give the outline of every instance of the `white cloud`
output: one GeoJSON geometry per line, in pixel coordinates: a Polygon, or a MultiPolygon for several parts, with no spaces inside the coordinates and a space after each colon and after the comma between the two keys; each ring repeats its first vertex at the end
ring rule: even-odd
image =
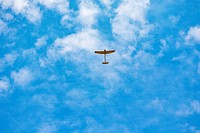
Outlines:
{"type": "Polygon", "coordinates": [[[23,50],[22,55],[24,58],[28,57],[31,58],[29,57],[35,58],[33,57],[37,55],[36,50],[37,49],[31,48],[29,49],[27,49],[23,50]]]}
{"type": "Polygon", "coordinates": [[[40,4],[45,6],[46,8],[51,9],[55,9],[61,13],[64,14],[69,12],[69,8],[68,10],[69,6],[69,4],[68,0],[37,0],[40,4]]]}
{"type": "Polygon", "coordinates": [[[78,108],[76,107],[83,108],[87,108],[92,105],[92,101],[89,100],[87,96],[88,95],[86,91],[81,90],[77,89],[74,89],[70,91],[67,93],[67,100],[65,102],[66,106],[69,106],[73,108],[78,108]]]}
{"type": "Polygon", "coordinates": [[[42,15],[39,8],[33,5],[32,5],[26,10],[25,15],[29,21],[35,24],[39,23],[41,19],[42,15]]]}
{"type": "MultiPolygon", "coordinates": [[[[105,125],[91,117],[86,117],[86,125],[88,125],[83,132],[90,133],[115,133],[119,132],[126,133],[131,133],[131,129],[126,125],[121,123],[117,123],[113,122],[112,124],[109,124],[109,126],[105,125]]],[[[108,116],[104,116],[107,120],[109,116],[107,117],[108,116]]],[[[113,111],[113,114],[111,115],[116,115],[113,111]]],[[[113,116],[113,118],[115,117],[117,116],[113,116]]]]}
{"type": "Polygon", "coordinates": [[[63,16],[60,22],[63,26],[64,24],[66,28],[71,28],[75,25],[74,24],[75,19],[71,16],[70,15],[72,14],[67,14],[63,16]]]}
{"type": "Polygon", "coordinates": [[[185,105],[182,105],[178,108],[180,108],[177,112],[176,110],[176,115],[181,116],[186,116],[190,115],[194,113],[196,113],[200,114],[200,102],[196,100],[194,100],[190,102],[189,105],[183,104],[185,105]]]}
{"type": "Polygon", "coordinates": [[[37,39],[37,42],[35,44],[36,47],[41,47],[45,45],[46,45],[47,42],[46,42],[48,38],[47,36],[43,36],[43,37],[37,39]]]}
{"type": "Polygon", "coordinates": [[[191,110],[192,109],[185,105],[182,105],[178,111],[176,111],[176,115],[181,116],[187,116],[192,114],[194,112],[191,110]]]}
{"type": "Polygon", "coordinates": [[[0,3],[4,9],[6,9],[10,8],[17,14],[21,14],[25,16],[29,21],[36,24],[37,23],[40,21],[41,17],[40,9],[32,2],[31,2],[28,0],[1,0],[0,3]]]}
{"type": "MultiPolygon", "coordinates": [[[[9,27],[9,26],[6,20],[4,19],[5,20],[0,19],[0,35],[2,35],[6,37],[7,38],[12,39],[16,37],[15,35],[17,30],[15,29],[17,28],[11,27],[13,28],[9,27]]],[[[4,48],[8,46],[5,46],[8,44],[4,44],[3,46],[4,48]]],[[[2,40],[0,43],[3,43],[2,40]]],[[[3,15],[2,18],[4,17],[3,15]]],[[[1,13],[0,15],[1,17],[1,13]]]]}
{"type": "Polygon", "coordinates": [[[11,73],[11,77],[12,77],[16,85],[23,86],[24,86],[28,84],[32,81],[33,77],[33,76],[30,70],[29,69],[25,67],[26,68],[21,68],[18,72],[14,71],[11,73]]]}
{"type": "Polygon", "coordinates": [[[161,49],[158,55],[158,57],[162,57],[163,56],[165,51],[168,49],[168,45],[166,41],[167,40],[161,39],[160,41],[162,45],[160,48],[161,49]]]}
{"type": "Polygon", "coordinates": [[[55,81],[59,78],[55,75],[51,75],[50,77],[49,75],[48,81],[55,81]]]}
{"type": "Polygon", "coordinates": [[[112,21],[112,29],[113,33],[116,37],[125,41],[137,40],[135,38],[139,36],[142,37],[148,33],[150,29],[149,25],[147,25],[147,22],[145,18],[145,15],[150,3],[150,1],[148,0],[122,0],[121,4],[118,7],[115,11],[116,15],[112,21]]]}
{"type": "Polygon", "coordinates": [[[9,53],[11,54],[6,54],[4,57],[5,63],[9,65],[12,65],[15,61],[17,59],[18,55],[17,53],[9,53]]]}
{"type": "Polygon", "coordinates": [[[5,66],[4,61],[0,60],[0,72],[2,72],[3,71],[5,66]]]}
{"type": "Polygon", "coordinates": [[[189,123],[185,123],[181,125],[184,132],[189,132],[196,133],[200,133],[200,130],[196,127],[192,125],[189,124],[189,123]]]}
{"type": "Polygon", "coordinates": [[[200,73],[200,63],[199,61],[197,71],[199,75],[200,73]]]}
{"type": "Polygon", "coordinates": [[[91,26],[95,24],[96,22],[96,18],[97,16],[100,12],[98,6],[93,3],[90,1],[86,0],[82,0],[79,5],[79,10],[78,21],[81,22],[82,25],[90,27],[91,26]]]}
{"type": "MultiPolygon", "coordinates": [[[[128,69],[125,65],[120,68],[118,64],[117,67],[118,65],[117,71],[115,67],[113,71],[111,66],[113,65],[115,61],[120,61],[120,59],[125,59],[124,63],[127,60],[124,58],[130,58],[131,56],[131,52],[124,52],[124,54],[120,54],[120,55],[115,53],[115,58],[110,59],[110,63],[107,70],[106,71],[106,73],[98,77],[99,76],[94,73],[101,73],[105,72],[105,70],[101,69],[97,63],[101,64],[102,58],[103,57],[99,55],[95,55],[94,52],[96,50],[106,49],[112,45],[114,46],[115,44],[104,39],[101,35],[98,30],[92,29],[92,27],[96,22],[97,16],[101,13],[99,7],[95,4],[90,1],[86,0],[81,0],[79,6],[78,16],[77,20],[79,20],[82,25],[83,26],[81,30],[76,33],[67,36],[63,38],[57,38],[52,46],[49,47],[47,52],[47,56],[43,58],[39,59],[40,65],[43,67],[47,66],[47,64],[51,64],[55,61],[62,59],[64,59],[66,63],[67,61],[71,61],[76,64],[82,65],[86,63],[87,63],[86,68],[82,68],[90,71],[86,74],[81,75],[84,76],[91,78],[94,80],[104,77],[102,80],[104,86],[105,85],[108,89],[104,92],[108,95],[112,94],[117,91],[116,90],[117,83],[120,82],[121,78],[119,75],[118,70],[123,71],[122,69],[126,70],[128,69]],[[94,59],[99,59],[101,60],[96,60],[94,59]],[[123,56],[124,57],[119,57],[119,56],[123,56]]],[[[130,47],[128,51],[132,51],[130,47]]],[[[67,18],[68,20],[68,16],[66,16],[67,18]]],[[[109,56],[108,57],[109,60],[109,56]]]]}
{"type": "Polygon", "coordinates": [[[95,52],[93,51],[99,48],[99,47],[104,45],[104,40],[103,42],[97,30],[89,29],[84,29],[74,34],[69,35],[63,38],[59,38],[55,40],[54,44],[48,49],[47,54],[47,58],[44,58],[40,59],[41,66],[45,66],[46,63],[52,63],[53,59],[55,61],[61,58],[63,58],[67,60],[72,60],[77,63],[80,62],[84,62],[87,60],[88,62],[88,58],[91,58],[91,56],[85,56],[95,52]],[[87,50],[87,54],[86,52],[87,50]]]}
{"type": "Polygon", "coordinates": [[[156,110],[162,111],[164,108],[165,101],[158,98],[156,98],[152,100],[147,106],[149,108],[158,109],[156,110]]]}
{"type": "Polygon", "coordinates": [[[200,43],[200,26],[193,26],[195,27],[190,27],[189,31],[188,32],[186,37],[185,38],[186,41],[188,41],[192,40],[196,42],[200,43]]]}
{"type": "Polygon", "coordinates": [[[155,56],[152,55],[152,54],[144,52],[145,51],[138,51],[138,52],[134,57],[134,63],[135,61],[134,65],[134,69],[137,70],[142,71],[140,70],[145,70],[152,69],[154,67],[156,60],[155,56]]]}
{"type": "Polygon", "coordinates": [[[15,17],[11,14],[9,13],[0,13],[1,14],[3,19],[7,21],[13,20],[14,18],[15,17]]]}
{"type": "Polygon", "coordinates": [[[3,77],[3,78],[0,79],[0,92],[5,91],[7,91],[8,90],[10,86],[10,82],[9,82],[8,78],[3,77]]]}
{"type": "Polygon", "coordinates": [[[17,13],[24,12],[25,8],[27,8],[29,5],[28,0],[13,0],[13,8],[17,13]]]}
{"type": "Polygon", "coordinates": [[[180,19],[180,16],[175,16],[171,15],[170,17],[169,15],[169,19],[172,23],[174,27],[179,21],[180,19]]]}
{"type": "Polygon", "coordinates": [[[173,57],[172,61],[182,61],[186,58],[185,55],[181,55],[173,57]]]}
{"type": "Polygon", "coordinates": [[[5,32],[7,28],[7,24],[2,20],[0,18],[0,35],[5,32]]]}
{"type": "Polygon", "coordinates": [[[106,6],[106,8],[110,9],[112,4],[113,4],[114,1],[112,0],[100,0],[101,3],[106,6]]]}
{"type": "Polygon", "coordinates": [[[99,36],[99,34],[97,30],[89,29],[85,29],[81,31],[75,34],[74,34],[67,36],[66,37],[61,39],[57,39],[55,42],[55,46],[60,48],[61,51],[59,52],[64,53],[71,51],[79,50],[83,49],[84,50],[93,51],[98,48],[98,45],[102,43],[101,42],[98,38],[99,36]]]}
{"type": "Polygon", "coordinates": [[[47,8],[53,10],[57,10],[59,13],[64,14],[70,13],[69,8],[69,4],[68,0],[33,0],[35,1],[27,0],[0,0],[0,3],[4,9],[6,9],[10,8],[17,14],[21,14],[25,16],[29,21],[35,24],[39,23],[41,19],[42,15],[41,11],[40,10],[39,4],[42,5],[47,8]]]}
{"type": "Polygon", "coordinates": [[[12,0],[0,0],[0,4],[1,4],[5,7],[11,6],[12,4],[12,0]]]}
{"type": "Polygon", "coordinates": [[[200,102],[196,100],[195,100],[191,102],[191,106],[194,112],[199,113],[200,113],[200,102]]]}
{"type": "Polygon", "coordinates": [[[37,103],[37,105],[41,105],[40,106],[50,110],[51,112],[54,108],[56,103],[58,102],[56,96],[52,95],[42,94],[38,94],[40,95],[34,95],[32,99],[33,102],[37,103]]]}
{"type": "Polygon", "coordinates": [[[4,67],[8,66],[12,66],[17,58],[18,56],[19,55],[15,52],[10,52],[12,53],[5,54],[3,58],[0,58],[0,70],[1,72],[4,68],[4,67]]]}
{"type": "Polygon", "coordinates": [[[38,133],[55,133],[57,129],[55,125],[50,123],[43,123],[40,127],[38,131],[38,133]]]}

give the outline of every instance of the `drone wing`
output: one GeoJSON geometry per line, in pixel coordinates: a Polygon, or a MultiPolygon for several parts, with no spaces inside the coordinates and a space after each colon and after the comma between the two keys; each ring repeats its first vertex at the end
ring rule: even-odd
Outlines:
{"type": "Polygon", "coordinates": [[[115,52],[115,50],[110,50],[106,51],[106,54],[110,54],[115,52]]]}
{"type": "Polygon", "coordinates": [[[96,54],[107,54],[105,52],[107,51],[95,51],[96,54]]]}
{"type": "Polygon", "coordinates": [[[115,50],[107,50],[109,51],[103,50],[105,51],[95,51],[96,54],[109,54],[115,52],[115,50]]]}

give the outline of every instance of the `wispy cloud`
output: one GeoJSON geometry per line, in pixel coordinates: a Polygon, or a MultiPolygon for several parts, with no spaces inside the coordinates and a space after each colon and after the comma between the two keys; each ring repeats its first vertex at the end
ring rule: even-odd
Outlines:
{"type": "Polygon", "coordinates": [[[46,42],[48,38],[47,36],[43,36],[43,37],[37,39],[37,43],[36,41],[35,46],[39,48],[45,45],[46,45],[47,42],[46,42]]]}
{"type": "Polygon", "coordinates": [[[0,34],[4,33],[7,28],[7,24],[2,20],[0,18],[0,26],[1,24],[0,30],[0,34]]]}
{"type": "Polygon", "coordinates": [[[40,107],[48,110],[52,110],[50,111],[54,110],[54,108],[56,104],[57,103],[58,103],[56,96],[52,95],[42,94],[36,94],[38,95],[34,95],[32,98],[32,102],[36,104],[42,106],[40,107]]]}
{"type": "Polygon", "coordinates": [[[37,24],[41,22],[42,14],[42,13],[41,9],[39,5],[45,6],[47,9],[56,10],[62,14],[66,14],[70,12],[69,9],[69,2],[65,0],[37,0],[33,1],[25,0],[1,0],[0,3],[4,9],[8,9],[10,8],[17,14],[21,14],[25,16],[31,23],[37,24]]]}
{"type": "Polygon", "coordinates": [[[65,101],[65,105],[68,107],[75,108],[73,109],[80,108],[85,108],[85,109],[90,107],[91,105],[92,107],[92,101],[90,101],[90,98],[89,100],[88,95],[86,91],[77,89],[75,89],[70,91],[66,94],[67,100],[65,101]]]}
{"type": "MultiPolygon", "coordinates": [[[[0,79],[0,93],[1,93],[7,91],[8,91],[9,87],[10,87],[10,83],[8,78],[7,77],[3,77],[1,78],[0,79]]],[[[1,95],[2,94],[0,94],[0,95],[1,95]]]]}
{"type": "Polygon", "coordinates": [[[25,16],[26,16],[27,19],[31,22],[36,24],[37,23],[41,20],[41,16],[42,16],[39,8],[33,3],[28,0],[1,0],[0,3],[4,9],[6,9],[10,8],[17,14],[21,14],[25,16]]]}
{"type": "Polygon", "coordinates": [[[190,102],[188,106],[187,104],[180,105],[179,109],[180,108],[177,112],[176,110],[176,115],[181,116],[187,116],[191,115],[195,113],[200,114],[200,102],[196,100],[194,100],[190,102]]]}
{"type": "Polygon", "coordinates": [[[12,51],[14,52],[11,52],[7,54],[6,53],[2,59],[1,57],[0,64],[0,72],[4,70],[6,67],[11,66],[13,65],[19,55],[16,51],[12,51]]]}
{"type": "Polygon", "coordinates": [[[106,8],[110,9],[112,5],[114,2],[113,0],[100,0],[101,3],[106,6],[106,8]]]}
{"type": "Polygon", "coordinates": [[[67,0],[36,0],[37,2],[49,9],[54,9],[58,11],[62,14],[65,14],[69,12],[69,1],[67,0]]]}
{"type": "Polygon", "coordinates": [[[96,19],[97,15],[101,12],[100,11],[97,5],[90,1],[86,0],[81,0],[80,4],[79,5],[78,22],[81,22],[82,25],[87,27],[91,27],[93,25],[97,22],[97,17],[96,19]]]}
{"type": "Polygon", "coordinates": [[[62,58],[66,60],[70,61],[70,60],[78,63],[79,62],[85,62],[87,58],[83,59],[81,55],[86,54],[92,53],[102,45],[103,45],[101,39],[100,39],[101,37],[97,30],[89,29],[84,29],[74,34],[69,35],[63,38],[57,38],[52,46],[50,47],[49,48],[47,52],[47,58],[44,58],[39,61],[44,65],[45,61],[47,64],[50,60],[51,63],[53,60],[55,61],[62,58]],[[85,53],[87,51],[90,53],[85,53]],[[70,54],[72,56],[69,56],[69,52],[70,54]]]}
{"type": "Polygon", "coordinates": [[[14,16],[10,13],[8,13],[0,12],[1,17],[2,15],[3,20],[10,21],[14,19],[14,16]]]}
{"type": "Polygon", "coordinates": [[[47,123],[43,123],[42,126],[41,124],[38,130],[38,133],[53,133],[57,131],[56,127],[53,123],[51,124],[47,123]]]}
{"type": "Polygon", "coordinates": [[[198,26],[190,27],[190,28],[188,32],[186,37],[185,38],[186,41],[193,41],[199,43],[200,43],[200,26],[196,25],[198,26]]]}
{"type": "Polygon", "coordinates": [[[148,22],[146,19],[146,11],[147,11],[151,1],[147,0],[138,1],[140,0],[133,1],[131,0],[122,0],[121,4],[119,5],[115,11],[116,15],[113,19],[112,22],[112,29],[113,33],[116,37],[117,38],[121,39],[124,41],[129,41],[136,40],[136,38],[145,36],[149,31],[150,30],[150,26],[148,26],[148,22]]]}
{"type": "Polygon", "coordinates": [[[13,71],[11,74],[12,79],[13,79],[15,84],[20,86],[24,86],[28,84],[32,81],[33,77],[32,73],[31,72],[28,68],[24,67],[24,68],[19,69],[19,71],[13,71]]]}

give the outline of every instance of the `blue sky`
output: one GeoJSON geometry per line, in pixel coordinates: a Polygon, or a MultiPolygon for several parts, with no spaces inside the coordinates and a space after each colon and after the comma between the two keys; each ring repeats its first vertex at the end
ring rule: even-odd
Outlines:
{"type": "Polygon", "coordinates": [[[0,0],[0,132],[5,133],[82,133],[167,133],[200,133],[200,16],[200,0],[167,0],[163,1],[159,0],[46,0],[0,0]],[[100,55],[95,55],[93,51],[103,49],[116,49],[115,53],[106,57],[110,63],[107,65],[102,65],[103,57],[100,55]]]}

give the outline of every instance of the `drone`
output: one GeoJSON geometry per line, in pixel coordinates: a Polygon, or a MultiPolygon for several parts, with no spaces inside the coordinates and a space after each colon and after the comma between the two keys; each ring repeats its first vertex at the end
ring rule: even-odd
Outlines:
{"type": "Polygon", "coordinates": [[[95,51],[96,54],[104,54],[104,62],[101,63],[103,64],[107,64],[110,63],[106,61],[106,54],[110,54],[115,52],[115,50],[105,50],[105,49],[102,51],[95,51]]]}

